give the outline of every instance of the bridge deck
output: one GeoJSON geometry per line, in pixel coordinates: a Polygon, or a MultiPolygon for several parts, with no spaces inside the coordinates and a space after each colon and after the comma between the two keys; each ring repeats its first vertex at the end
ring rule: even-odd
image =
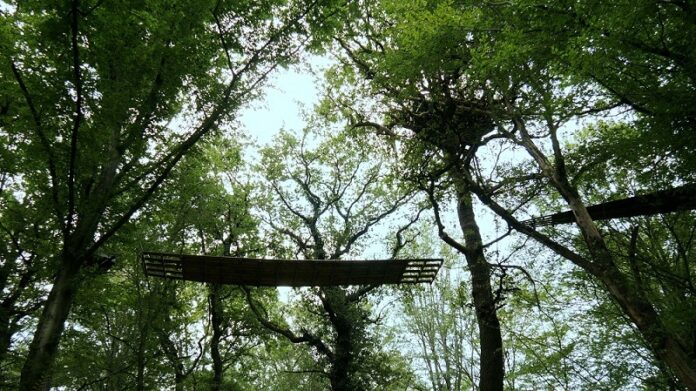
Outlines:
{"type": "MultiPolygon", "coordinates": [[[[611,201],[587,207],[588,212],[593,220],[606,220],[610,219],[669,213],[679,211],[696,209],[696,183],[670,189],[623,199],[611,201]]],[[[537,227],[571,223],[575,222],[573,211],[565,211],[531,219],[523,222],[529,226],[537,227]]]]}
{"type": "Polygon", "coordinates": [[[149,252],[144,252],[141,257],[146,275],[176,279],[224,284],[258,286],[287,286],[291,287],[383,284],[432,283],[443,261],[442,259],[353,260],[300,260],[256,259],[233,257],[205,256],[149,252]]]}

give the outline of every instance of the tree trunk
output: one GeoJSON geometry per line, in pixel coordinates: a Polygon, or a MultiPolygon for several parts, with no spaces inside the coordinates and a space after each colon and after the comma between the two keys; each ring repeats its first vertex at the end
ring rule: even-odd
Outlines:
{"type": "Polygon", "coordinates": [[[353,303],[348,302],[345,291],[342,288],[334,287],[322,289],[323,298],[322,303],[335,332],[336,338],[334,344],[334,354],[331,360],[331,366],[329,375],[332,391],[352,391],[356,388],[352,379],[353,355],[355,350],[353,336],[353,325],[346,312],[353,303]]]}
{"type": "Polygon", "coordinates": [[[4,360],[6,355],[10,347],[12,334],[10,323],[11,322],[9,310],[3,306],[0,306],[0,365],[4,360]]]}
{"type": "Polygon", "coordinates": [[[145,372],[147,363],[146,356],[147,341],[148,341],[150,334],[149,329],[150,325],[150,321],[146,318],[144,325],[141,326],[138,347],[136,354],[136,362],[137,366],[136,379],[136,391],[145,391],[145,372]]]}
{"type": "Polygon", "coordinates": [[[471,276],[472,282],[472,294],[478,325],[480,337],[480,368],[479,391],[503,391],[504,363],[502,340],[500,326],[490,281],[491,270],[483,251],[483,244],[479,228],[476,222],[472,202],[471,192],[461,190],[458,194],[458,219],[465,238],[465,255],[471,276]]]}
{"type": "Polygon", "coordinates": [[[676,336],[671,333],[666,329],[653,306],[629,287],[620,271],[613,266],[599,277],[625,313],[630,317],[657,357],[665,363],[684,386],[691,390],[696,390],[696,352],[689,352],[689,349],[681,344],[676,336]]]}
{"type": "Polygon", "coordinates": [[[0,364],[4,360],[11,346],[12,337],[17,330],[17,327],[22,318],[29,314],[17,311],[16,305],[21,296],[22,292],[31,285],[35,271],[31,265],[29,270],[23,272],[19,281],[12,287],[8,287],[8,280],[12,266],[16,264],[9,259],[20,257],[20,254],[8,254],[6,257],[0,258],[4,265],[0,266],[0,292],[4,293],[9,292],[0,305],[0,364]]]}
{"type": "Polygon", "coordinates": [[[658,359],[665,363],[684,386],[691,390],[696,391],[696,352],[693,347],[685,347],[679,341],[679,337],[669,330],[652,304],[639,288],[633,286],[617,266],[614,258],[581,198],[576,187],[571,184],[568,179],[562,154],[555,132],[551,132],[556,164],[552,164],[535,144],[522,125],[522,143],[558,192],[566,201],[571,210],[592,258],[592,262],[578,263],[577,259],[571,260],[602,282],[610,294],[638,329],[658,359]]]}
{"type": "Polygon", "coordinates": [[[183,373],[183,365],[179,365],[179,367],[175,368],[175,391],[184,391],[184,380],[185,382],[187,376],[183,373]]]}
{"type": "MultiPolygon", "coordinates": [[[[9,351],[11,344],[11,339],[14,332],[9,314],[9,310],[0,305],[0,366],[4,366],[4,362],[9,351]]],[[[7,383],[8,381],[7,375],[6,371],[0,371],[0,383],[7,383]]]]}
{"type": "MultiPolygon", "coordinates": [[[[1,365],[10,347],[12,334],[10,325],[11,319],[12,306],[15,302],[8,303],[4,300],[0,306],[0,363],[1,365]]],[[[3,263],[0,267],[0,292],[5,292],[5,288],[7,284],[7,280],[9,276],[11,262],[9,261],[9,257],[0,259],[3,263]]],[[[0,380],[4,376],[0,373],[0,380]]]]}
{"type": "Polygon", "coordinates": [[[46,302],[29,349],[28,356],[22,369],[19,390],[24,391],[42,391],[48,389],[53,365],[62,333],[79,285],[79,271],[82,260],[63,255],[62,264],[46,302]]]}
{"type": "Polygon", "coordinates": [[[340,329],[336,328],[337,333],[336,337],[335,358],[331,368],[330,377],[332,391],[348,391],[353,390],[350,380],[349,369],[352,365],[352,345],[350,327],[343,327],[340,329]]]}
{"type": "Polygon", "coordinates": [[[186,376],[184,366],[176,346],[166,333],[160,329],[158,332],[158,337],[162,350],[169,361],[174,370],[175,378],[175,391],[184,391],[184,383],[186,376]]]}
{"type": "Polygon", "coordinates": [[[209,287],[209,293],[208,297],[210,305],[211,319],[212,335],[210,344],[211,352],[211,356],[213,363],[213,377],[211,383],[211,390],[216,391],[220,391],[223,377],[223,361],[220,352],[220,342],[223,336],[224,327],[223,322],[223,312],[220,294],[221,285],[212,283],[209,287]]]}
{"type": "Polygon", "coordinates": [[[556,182],[559,190],[565,197],[575,216],[576,222],[580,230],[597,267],[592,270],[587,270],[601,281],[615,300],[636,326],[651,348],[656,356],[669,367],[684,386],[691,390],[696,390],[696,353],[680,343],[678,338],[664,325],[659,315],[651,303],[636,287],[632,287],[624,275],[617,267],[613,257],[597,227],[575,189],[563,179],[556,182]]]}

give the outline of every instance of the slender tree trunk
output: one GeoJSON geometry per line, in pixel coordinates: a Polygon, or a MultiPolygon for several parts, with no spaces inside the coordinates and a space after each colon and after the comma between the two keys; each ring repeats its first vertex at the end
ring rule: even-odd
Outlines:
{"type": "Polygon", "coordinates": [[[135,389],[138,391],[145,391],[145,372],[147,363],[146,356],[147,341],[148,341],[150,334],[149,330],[150,322],[147,318],[144,323],[141,327],[138,346],[138,349],[136,353],[136,362],[137,366],[136,379],[136,385],[135,389]]]}
{"type": "Polygon", "coordinates": [[[18,258],[20,254],[10,254],[6,257],[0,258],[4,265],[0,266],[0,292],[4,293],[7,288],[9,293],[0,304],[0,364],[4,360],[10,348],[12,337],[17,330],[17,326],[20,320],[27,315],[17,312],[15,307],[23,291],[32,283],[34,272],[33,270],[24,271],[18,283],[11,287],[7,286],[9,276],[14,263],[9,261],[10,257],[18,258]]]}
{"type": "Polygon", "coordinates": [[[594,274],[603,284],[622,309],[630,318],[658,358],[667,364],[677,378],[690,390],[696,390],[696,351],[691,351],[680,343],[679,338],[667,329],[654,307],[642,294],[639,290],[628,282],[625,275],[618,269],[609,250],[606,246],[599,232],[584,207],[579,207],[579,200],[571,200],[570,205],[576,211],[577,220],[589,249],[595,260],[601,267],[594,274]]]}
{"type": "Polygon", "coordinates": [[[591,260],[576,256],[565,248],[540,236],[534,236],[525,225],[517,220],[501,206],[495,203],[487,193],[479,188],[477,194],[481,200],[519,231],[531,236],[560,255],[570,260],[601,282],[610,295],[637,328],[654,354],[676,377],[682,385],[691,390],[696,390],[696,348],[684,346],[679,342],[679,338],[666,328],[655,309],[648,299],[644,297],[639,288],[631,283],[617,267],[596,226],[577,196],[570,196],[568,202],[576,217],[576,223],[581,230],[586,244],[592,255],[591,260]]]}
{"type": "Polygon", "coordinates": [[[696,391],[696,352],[694,348],[683,346],[680,342],[680,338],[665,325],[653,305],[640,289],[629,281],[615,263],[614,256],[607,246],[599,230],[591,217],[576,188],[569,182],[561,149],[555,131],[551,132],[555,158],[555,165],[551,163],[541,150],[536,146],[525,129],[522,121],[518,120],[520,126],[523,144],[545,175],[566,201],[573,213],[592,258],[592,262],[584,262],[578,265],[602,282],[607,290],[638,329],[658,359],[665,363],[684,386],[691,390],[696,391]]]}
{"type": "Polygon", "coordinates": [[[211,383],[211,390],[218,391],[221,389],[223,377],[223,361],[220,352],[220,342],[223,336],[224,327],[223,322],[223,312],[220,294],[221,286],[218,284],[211,284],[209,287],[209,293],[208,297],[210,306],[211,317],[212,335],[210,344],[211,352],[211,356],[213,363],[213,377],[211,383]]]}
{"type": "MultiPolygon", "coordinates": [[[[1,306],[0,304],[0,365],[2,362],[9,349],[11,341],[11,329],[10,325],[11,319],[11,305],[15,303],[6,303],[4,300],[1,306]]],[[[0,292],[4,292],[7,284],[7,280],[9,276],[11,262],[9,262],[9,257],[7,258],[0,258],[3,263],[0,267],[0,292]]],[[[0,373],[0,379],[4,376],[0,373]]]]}
{"type": "Polygon", "coordinates": [[[183,373],[183,365],[179,365],[175,370],[175,391],[184,391],[184,380],[185,382],[187,376],[183,373]]]}
{"type": "Polygon", "coordinates": [[[682,345],[677,337],[666,329],[654,307],[646,300],[630,288],[621,272],[614,266],[598,277],[610,292],[624,312],[629,316],[658,358],[666,363],[683,385],[690,390],[696,390],[696,351],[689,351],[689,348],[682,345]]]}
{"type": "MultiPolygon", "coordinates": [[[[9,313],[9,309],[0,306],[0,366],[4,366],[4,362],[7,354],[10,348],[11,342],[11,338],[14,332],[11,322],[9,313]]],[[[5,383],[8,381],[6,371],[0,371],[0,383],[5,383]]]]}
{"type": "MultiPolygon", "coordinates": [[[[176,352],[176,348],[174,348],[173,352],[175,352],[174,356],[167,355],[171,364],[174,369],[174,390],[179,391],[184,391],[184,381],[186,381],[186,375],[184,372],[184,365],[176,352]]],[[[174,344],[168,338],[166,342],[162,341],[161,344],[170,344],[170,347],[174,347],[174,344]]],[[[169,349],[163,347],[165,349],[169,349]]]]}
{"type": "Polygon", "coordinates": [[[141,345],[139,347],[136,360],[137,361],[136,384],[135,390],[139,391],[145,391],[144,380],[145,362],[144,357],[144,353],[141,345]]]}
{"type": "Polygon", "coordinates": [[[48,389],[51,375],[52,366],[57,352],[60,339],[64,330],[64,326],[74,300],[79,284],[79,274],[81,259],[76,259],[67,255],[63,255],[62,264],[46,302],[32,341],[30,345],[27,359],[24,364],[21,375],[19,390],[24,391],[42,391],[48,389]]]}
{"type": "Polygon", "coordinates": [[[483,244],[479,228],[476,222],[472,202],[471,192],[461,190],[458,195],[458,219],[465,238],[465,255],[471,276],[472,282],[472,295],[478,324],[480,339],[480,368],[479,391],[503,391],[504,363],[502,340],[500,326],[490,281],[491,270],[483,251],[483,244]]]}
{"type": "Polygon", "coordinates": [[[12,330],[10,324],[11,322],[9,309],[4,307],[5,306],[0,306],[0,365],[5,358],[11,343],[12,330]]]}

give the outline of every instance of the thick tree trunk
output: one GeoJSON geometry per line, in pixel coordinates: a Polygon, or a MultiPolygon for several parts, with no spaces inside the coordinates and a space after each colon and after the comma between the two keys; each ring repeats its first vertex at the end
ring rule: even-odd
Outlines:
{"type": "Polygon", "coordinates": [[[355,343],[353,336],[353,325],[346,312],[352,304],[348,302],[345,291],[340,288],[335,287],[331,288],[324,288],[322,293],[325,297],[322,301],[325,310],[336,334],[334,346],[334,353],[329,374],[332,391],[351,391],[355,389],[352,379],[351,370],[353,366],[355,343]]]}
{"type": "Polygon", "coordinates": [[[472,295],[478,324],[480,339],[480,368],[479,391],[503,391],[504,363],[502,340],[500,326],[490,281],[491,270],[483,251],[483,244],[479,229],[475,219],[471,194],[465,191],[458,193],[458,218],[465,240],[465,255],[471,276],[472,282],[472,295]]]}
{"type": "Polygon", "coordinates": [[[64,326],[74,300],[79,284],[79,272],[81,261],[65,255],[62,264],[46,302],[29,349],[29,353],[22,370],[19,391],[42,391],[49,387],[52,366],[54,362],[61,336],[64,330],[64,326]]]}
{"type": "Polygon", "coordinates": [[[658,359],[671,369],[680,382],[689,389],[696,391],[696,352],[693,347],[683,346],[676,335],[665,325],[651,302],[637,287],[632,285],[616,264],[613,256],[575,187],[569,182],[561,149],[555,131],[551,132],[552,142],[556,162],[552,164],[544,154],[534,143],[519,120],[523,144],[543,172],[566,201],[574,215],[576,223],[580,230],[592,258],[592,262],[584,262],[578,265],[602,282],[610,294],[636,326],[658,359]]]}
{"type": "Polygon", "coordinates": [[[340,329],[336,328],[337,335],[336,335],[335,358],[331,368],[330,377],[332,391],[348,391],[353,390],[349,373],[349,369],[352,365],[352,350],[353,350],[350,327],[341,327],[340,329]]]}
{"type": "Polygon", "coordinates": [[[570,189],[566,192],[569,205],[575,214],[577,223],[582,233],[586,243],[596,263],[600,266],[594,273],[588,270],[603,283],[611,295],[636,326],[657,357],[667,365],[684,386],[691,390],[696,390],[696,352],[682,345],[677,337],[666,328],[652,304],[642,294],[636,287],[632,287],[624,275],[618,268],[598,229],[592,220],[587,210],[578,197],[576,192],[570,189]]]}
{"type": "Polygon", "coordinates": [[[212,333],[210,345],[211,351],[211,356],[213,363],[213,376],[210,387],[214,391],[218,391],[221,389],[223,376],[223,361],[220,352],[220,342],[223,336],[224,327],[223,322],[223,312],[220,294],[221,285],[217,284],[211,284],[209,288],[209,293],[208,297],[210,308],[212,333]]]}

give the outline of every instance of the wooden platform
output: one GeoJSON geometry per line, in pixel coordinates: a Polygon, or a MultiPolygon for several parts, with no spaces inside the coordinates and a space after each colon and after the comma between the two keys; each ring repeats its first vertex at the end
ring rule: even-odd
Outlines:
{"type": "MultiPolygon", "coordinates": [[[[696,184],[690,184],[662,191],[611,201],[587,207],[589,213],[593,220],[602,220],[669,213],[679,211],[696,209],[696,184]]],[[[566,211],[524,221],[523,223],[531,227],[537,227],[571,223],[575,222],[575,217],[572,211],[566,211]]]]}
{"type": "Polygon", "coordinates": [[[291,287],[384,284],[431,283],[435,278],[443,260],[439,259],[354,260],[296,260],[258,259],[146,252],[141,254],[145,275],[175,279],[224,284],[256,286],[286,286],[291,287]]]}

